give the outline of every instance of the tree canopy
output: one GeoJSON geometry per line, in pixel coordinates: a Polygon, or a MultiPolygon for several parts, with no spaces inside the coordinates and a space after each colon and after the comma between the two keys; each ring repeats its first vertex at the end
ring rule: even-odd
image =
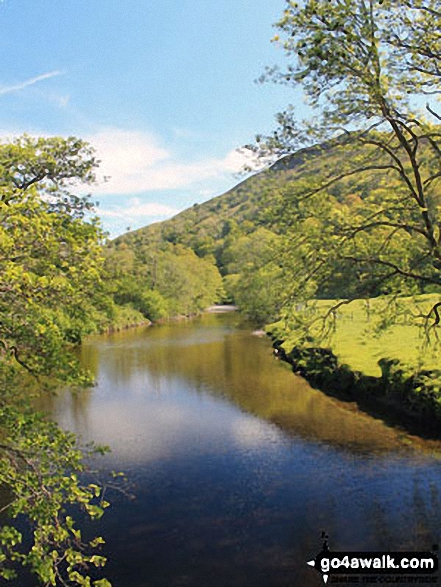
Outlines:
{"type": "Polygon", "coordinates": [[[277,213],[285,215],[293,236],[287,261],[298,276],[291,298],[311,296],[311,282],[318,294],[332,296],[336,275],[357,277],[343,297],[366,297],[383,293],[418,293],[431,286],[437,290],[441,284],[440,193],[441,134],[438,114],[432,106],[421,109],[421,95],[440,93],[439,74],[441,39],[438,31],[441,20],[439,1],[431,0],[385,1],[371,0],[308,0],[302,3],[287,1],[274,41],[282,45],[288,59],[288,67],[268,69],[262,79],[302,87],[313,114],[309,119],[299,121],[291,107],[278,115],[279,126],[270,137],[259,136],[251,149],[263,156],[281,156],[303,145],[321,141],[323,149],[341,153],[338,168],[334,167],[332,157],[316,176],[305,177],[303,181],[286,188],[277,213]]]}
{"type": "MultiPolygon", "coordinates": [[[[90,330],[91,312],[107,303],[102,287],[103,236],[95,218],[90,216],[91,206],[88,198],[81,198],[69,189],[76,183],[92,183],[97,162],[91,148],[80,139],[36,138],[25,136],[0,146],[0,380],[1,389],[0,408],[0,481],[6,492],[2,496],[1,511],[6,511],[12,522],[0,531],[0,576],[6,579],[14,578],[17,564],[28,567],[44,585],[92,585],[87,566],[102,566],[106,560],[94,551],[103,542],[100,537],[85,543],[68,508],[80,508],[93,518],[99,517],[107,504],[102,499],[99,484],[85,481],[83,453],[74,435],[63,431],[31,406],[32,391],[61,381],[81,385],[91,381],[81,370],[69,347],[90,330]],[[14,521],[27,519],[27,530],[14,521]]],[[[97,586],[109,585],[105,579],[97,579],[93,584],[97,586]]]]}

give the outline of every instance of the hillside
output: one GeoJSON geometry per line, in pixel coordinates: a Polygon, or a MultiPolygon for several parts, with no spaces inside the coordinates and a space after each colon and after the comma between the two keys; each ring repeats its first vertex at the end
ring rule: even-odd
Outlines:
{"type": "Polygon", "coordinates": [[[311,176],[327,167],[333,162],[337,165],[340,156],[339,143],[335,141],[302,149],[293,154],[283,157],[268,168],[253,175],[242,181],[229,191],[206,202],[194,205],[168,220],[152,224],[140,229],[124,234],[113,241],[114,247],[124,243],[131,248],[150,243],[166,242],[183,245],[191,248],[199,256],[215,255],[218,267],[222,270],[222,251],[225,239],[231,232],[237,230],[243,234],[249,234],[261,227],[266,227],[276,232],[280,232],[280,226],[268,214],[268,208],[275,206],[280,193],[290,187],[295,187],[296,183],[306,176],[311,176]]]}
{"type": "MultiPolygon", "coordinates": [[[[224,301],[234,302],[253,320],[263,323],[276,318],[302,275],[307,278],[301,296],[321,298],[374,297],[390,292],[387,264],[373,271],[370,256],[376,256],[378,243],[383,242],[382,256],[388,251],[389,259],[401,263],[403,259],[412,266],[418,262],[418,252],[423,245],[419,232],[410,239],[408,229],[397,234],[389,229],[405,222],[412,228],[419,212],[417,208],[396,206],[395,198],[406,198],[406,186],[391,166],[391,159],[370,145],[363,144],[352,135],[342,135],[335,139],[303,149],[282,158],[266,169],[247,178],[226,193],[201,204],[197,204],[168,220],[122,235],[110,243],[109,250],[114,258],[114,267],[124,263],[127,272],[136,276],[139,287],[156,290],[170,300],[190,289],[194,300],[188,308],[199,308],[202,302],[196,300],[199,283],[187,288],[188,282],[194,282],[196,274],[211,271],[209,297],[214,293],[224,301]],[[375,218],[376,232],[352,230],[358,225],[368,222],[370,217],[375,218]],[[322,263],[319,279],[308,276],[312,266],[322,263]],[[354,250],[365,259],[354,268],[354,250]],[[222,276],[222,292],[214,276],[213,269],[222,276]],[[177,260],[180,267],[177,274],[174,268],[177,260]],[[183,284],[180,288],[171,286],[174,282],[183,284]],[[353,173],[362,166],[364,173],[353,173]],[[189,266],[194,274],[188,275],[189,266]],[[327,258],[326,264],[320,258],[327,258]]],[[[435,282],[427,279],[421,287],[408,280],[404,269],[394,280],[393,289],[403,295],[433,291],[423,286],[435,282]]],[[[187,307],[182,300],[179,309],[187,307]]]]}
{"type": "MultiPolygon", "coordinates": [[[[216,265],[223,276],[232,272],[228,265],[231,256],[226,251],[233,238],[254,233],[259,229],[265,228],[278,235],[287,234],[292,228],[288,211],[289,201],[296,197],[306,186],[312,186],[335,174],[335,169],[340,170],[348,166],[348,143],[352,160],[366,160],[373,157],[371,150],[345,135],[324,143],[305,148],[280,159],[269,167],[245,179],[229,191],[201,204],[195,204],[172,218],[125,234],[115,239],[111,246],[118,247],[123,244],[135,251],[140,247],[157,246],[161,243],[179,244],[191,249],[200,257],[214,257],[216,265]]],[[[351,204],[364,198],[383,181],[381,175],[370,174],[355,178],[348,178],[329,188],[328,193],[339,203],[351,204]]]]}

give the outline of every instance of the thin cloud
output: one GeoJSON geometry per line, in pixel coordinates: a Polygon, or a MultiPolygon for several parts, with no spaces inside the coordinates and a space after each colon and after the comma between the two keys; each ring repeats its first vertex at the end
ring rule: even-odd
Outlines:
{"type": "Polygon", "coordinates": [[[146,221],[149,219],[164,218],[168,218],[180,212],[182,210],[170,206],[158,203],[147,203],[138,198],[131,198],[125,207],[122,205],[106,209],[98,209],[98,214],[102,217],[119,219],[129,221],[146,221]]]}
{"type": "Polygon", "coordinates": [[[61,71],[55,70],[57,71],[48,72],[34,77],[30,79],[20,83],[13,85],[0,87],[0,96],[20,91],[41,81],[62,75],[61,71]]]}
{"type": "MultiPolygon", "coordinates": [[[[219,157],[197,157],[184,161],[175,153],[155,134],[115,127],[106,127],[84,137],[96,151],[97,158],[100,163],[96,174],[98,183],[87,187],[87,192],[95,195],[100,199],[107,195],[134,196],[150,192],[186,189],[205,199],[226,189],[236,175],[242,171],[246,166],[253,167],[253,155],[241,149],[232,150],[219,157]]],[[[0,129],[0,142],[9,141],[23,134],[17,130],[0,129]]],[[[150,217],[152,209],[144,208],[140,210],[133,208],[130,212],[134,217],[139,212],[150,217]]],[[[28,130],[28,135],[50,137],[47,132],[28,130]]],[[[158,214],[170,215],[180,210],[164,210],[158,214]]],[[[68,95],[59,104],[60,108],[67,105],[68,95]]],[[[126,210],[124,216],[128,215],[126,210]]]]}
{"type": "Polygon", "coordinates": [[[247,154],[234,149],[221,158],[210,157],[183,162],[170,150],[162,146],[156,136],[138,131],[131,131],[115,128],[106,128],[86,138],[96,150],[97,156],[101,163],[98,173],[99,184],[92,187],[92,192],[101,196],[109,194],[137,194],[150,191],[184,189],[215,189],[218,182],[239,171],[250,162],[247,154]]]}
{"type": "Polygon", "coordinates": [[[172,131],[175,138],[180,139],[191,139],[198,140],[206,138],[204,134],[184,127],[172,127],[172,131]]]}

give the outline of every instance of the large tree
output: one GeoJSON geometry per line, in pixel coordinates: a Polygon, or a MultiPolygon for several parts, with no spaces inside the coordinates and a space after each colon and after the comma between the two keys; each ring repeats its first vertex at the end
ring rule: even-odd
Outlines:
{"type": "MultiPolygon", "coordinates": [[[[102,234],[91,212],[90,200],[76,196],[71,189],[73,183],[91,183],[97,162],[91,148],[81,140],[56,138],[40,139],[25,136],[0,146],[0,481],[3,488],[1,510],[7,513],[11,521],[0,530],[0,577],[14,578],[14,567],[19,563],[28,567],[43,585],[92,585],[87,566],[101,566],[105,559],[92,551],[103,541],[99,538],[85,544],[68,508],[80,507],[93,517],[100,517],[104,507],[99,486],[85,481],[80,475],[85,469],[82,452],[74,435],[63,431],[34,410],[30,401],[31,391],[58,381],[81,384],[89,380],[69,350],[90,327],[90,314],[96,306],[106,304],[101,282],[102,252],[101,248],[102,234]],[[27,521],[29,528],[23,533],[23,523],[15,524],[16,518],[27,521]]],[[[109,585],[105,580],[96,580],[93,585],[109,585]]]]}
{"type": "MultiPolygon", "coordinates": [[[[306,0],[300,3],[288,1],[274,40],[281,44],[288,58],[287,68],[268,69],[262,78],[302,88],[312,113],[307,120],[299,121],[291,107],[278,115],[279,126],[270,137],[258,137],[253,149],[264,155],[281,156],[306,144],[321,142],[323,152],[338,155],[339,166],[324,166],[317,175],[306,175],[303,181],[286,191],[280,212],[287,215],[296,232],[288,262],[295,265],[298,277],[293,297],[309,294],[312,279],[318,291],[327,292],[336,273],[357,275],[357,285],[350,294],[355,298],[379,293],[420,291],[429,285],[437,289],[441,284],[440,192],[441,134],[438,115],[432,105],[422,109],[421,95],[437,95],[441,90],[439,82],[441,49],[441,3],[437,0],[306,0]]],[[[432,315],[436,318],[438,309],[435,305],[432,315]]]]}

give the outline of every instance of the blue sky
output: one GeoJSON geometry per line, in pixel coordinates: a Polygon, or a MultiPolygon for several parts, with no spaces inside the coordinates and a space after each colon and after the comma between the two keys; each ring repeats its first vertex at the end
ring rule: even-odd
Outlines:
{"type": "Polygon", "coordinates": [[[93,192],[104,227],[113,235],[168,217],[180,210],[224,192],[238,182],[235,174],[244,162],[234,150],[252,140],[256,133],[270,131],[277,111],[300,98],[290,89],[274,85],[253,83],[266,66],[283,60],[282,51],[269,41],[275,32],[271,25],[282,15],[285,0],[37,0],[4,0],[0,5],[0,49],[2,66],[0,76],[0,136],[7,137],[25,132],[44,135],[81,136],[93,144],[102,162],[101,176],[110,176],[110,180],[95,187],[93,192]]]}

